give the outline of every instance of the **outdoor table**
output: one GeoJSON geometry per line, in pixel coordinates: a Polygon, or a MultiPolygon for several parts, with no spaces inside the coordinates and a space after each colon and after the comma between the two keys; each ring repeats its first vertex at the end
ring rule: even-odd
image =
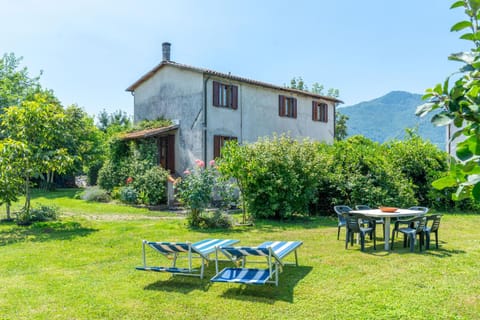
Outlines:
{"type": "Polygon", "coordinates": [[[425,214],[425,212],[417,210],[402,209],[398,209],[394,212],[384,212],[379,209],[372,209],[368,210],[353,210],[348,213],[360,214],[368,217],[379,218],[384,218],[385,230],[384,239],[385,243],[384,246],[385,250],[389,250],[390,226],[391,218],[395,218],[415,216],[420,216],[425,214]]]}

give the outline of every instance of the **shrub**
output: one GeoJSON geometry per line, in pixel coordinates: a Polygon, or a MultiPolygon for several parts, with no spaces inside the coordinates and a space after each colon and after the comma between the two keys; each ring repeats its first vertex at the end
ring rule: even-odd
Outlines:
{"type": "Polygon", "coordinates": [[[57,220],[57,217],[59,213],[59,209],[57,207],[40,205],[40,208],[31,208],[29,213],[22,209],[17,215],[17,225],[29,225],[34,222],[38,222],[47,221],[57,220]]]}
{"type": "Polygon", "coordinates": [[[145,204],[152,205],[157,205],[161,203],[166,203],[166,187],[168,175],[168,172],[164,169],[158,166],[156,166],[146,170],[143,174],[138,176],[137,179],[133,178],[132,185],[137,191],[140,196],[140,202],[145,204]]]}
{"type": "Polygon", "coordinates": [[[295,214],[308,215],[309,204],[315,201],[319,181],[318,177],[320,169],[324,164],[320,160],[319,155],[316,151],[316,143],[308,140],[300,141],[294,140],[286,136],[261,139],[255,143],[241,146],[234,143],[230,143],[222,149],[222,157],[219,161],[219,171],[228,178],[236,178],[244,201],[249,213],[255,217],[281,219],[290,217],[295,214]]]}
{"type": "Polygon", "coordinates": [[[88,187],[84,190],[80,196],[80,198],[86,201],[104,202],[108,202],[111,201],[111,198],[107,191],[102,189],[97,186],[93,186],[95,187],[88,187]]]}
{"type": "Polygon", "coordinates": [[[227,186],[224,186],[224,181],[219,179],[219,175],[215,167],[215,163],[212,161],[208,167],[205,167],[204,161],[196,160],[196,168],[184,172],[185,176],[175,185],[177,197],[189,211],[188,216],[188,222],[191,227],[199,227],[201,222],[206,219],[201,218],[201,214],[206,208],[212,204],[215,190],[227,190],[227,186]]]}
{"type": "MultiPolygon", "coordinates": [[[[234,222],[231,216],[220,211],[221,210],[217,210],[212,212],[202,212],[199,217],[198,222],[198,227],[203,229],[222,228],[227,228],[227,229],[232,227],[234,222]]],[[[191,226],[190,222],[189,223],[191,226]]]]}
{"type": "Polygon", "coordinates": [[[127,187],[123,187],[119,188],[119,197],[122,202],[130,204],[136,204],[138,200],[139,195],[137,190],[134,187],[130,186],[125,186],[127,187]]]}

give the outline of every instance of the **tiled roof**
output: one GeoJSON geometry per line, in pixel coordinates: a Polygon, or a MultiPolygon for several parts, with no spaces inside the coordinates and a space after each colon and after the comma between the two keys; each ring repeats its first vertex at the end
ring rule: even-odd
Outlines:
{"type": "Polygon", "coordinates": [[[160,128],[144,129],[146,130],[137,131],[125,134],[120,138],[123,140],[129,140],[140,139],[157,136],[157,135],[178,129],[179,125],[175,124],[170,126],[160,128]]]}
{"type": "Polygon", "coordinates": [[[126,91],[134,92],[141,84],[150,78],[159,70],[166,65],[201,73],[215,76],[242,82],[259,86],[283,91],[308,96],[338,103],[343,103],[343,101],[332,97],[319,95],[306,91],[288,88],[254,80],[210,70],[177,63],[172,61],[163,61],[155,67],[144,75],[138,80],[126,89],[126,91]]]}

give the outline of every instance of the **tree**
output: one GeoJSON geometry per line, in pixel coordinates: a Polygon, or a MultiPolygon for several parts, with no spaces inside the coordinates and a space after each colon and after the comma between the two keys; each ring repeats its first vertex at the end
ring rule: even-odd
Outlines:
{"type": "Polygon", "coordinates": [[[6,108],[4,113],[0,116],[0,123],[2,135],[25,146],[25,152],[14,159],[21,164],[26,198],[24,208],[28,219],[30,212],[30,185],[32,177],[39,177],[42,173],[49,172],[57,172],[62,173],[73,163],[73,157],[68,154],[68,150],[64,147],[61,147],[57,145],[58,137],[65,135],[65,115],[61,106],[58,101],[50,92],[43,91],[34,95],[31,100],[24,100],[17,106],[13,106],[6,108]]]}
{"type": "Polygon", "coordinates": [[[98,121],[97,127],[101,130],[105,132],[110,128],[117,128],[112,131],[117,132],[122,131],[131,127],[131,121],[129,117],[125,111],[118,110],[110,114],[104,109],[97,115],[98,121]]]}
{"type": "Polygon", "coordinates": [[[433,182],[433,186],[439,189],[457,186],[457,192],[451,197],[455,200],[460,200],[472,197],[480,201],[480,108],[480,27],[479,23],[480,5],[480,0],[462,0],[453,2],[451,9],[464,7],[468,20],[461,21],[452,26],[451,31],[464,32],[460,38],[472,42],[473,48],[466,52],[455,53],[449,56],[450,60],[461,62],[464,64],[456,74],[447,77],[443,84],[438,84],[433,88],[427,89],[423,99],[428,101],[417,108],[416,115],[423,116],[439,108],[441,110],[433,116],[431,120],[433,124],[439,126],[452,125],[458,128],[452,139],[463,137],[463,141],[458,143],[456,153],[458,160],[451,158],[449,175],[433,182]],[[450,80],[455,80],[452,86],[450,80]]]}
{"type": "Polygon", "coordinates": [[[22,143],[17,142],[10,139],[4,139],[0,141],[0,205],[6,204],[6,209],[7,219],[11,219],[10,214],[10,204],[18,200],[18,196],[22,194],[23,186],[23,180],[22,175],[23,169],[21,160],[26,152],[25,147],[22,143]]]}
{"type": "Polygon", "coordinates": [[[29,76],[27,68],[18,69],[23,58],[16,58],[12,52],[8,54],[4,54],[2,58],[0,58],[0,114],[4,108],[14,105],[18,105],[22,101],[33,96],[34,93],[40,91],[39,76],[33,78],[29,76]]]}
{"type": "Polygon", "coordinates": [[[335,115],[336,119],[335,126],[335,139],[338,140],[344,140],[347,136],[347,126],[346,124],[349,118],[348,116],[337,112],[335,115]]]}

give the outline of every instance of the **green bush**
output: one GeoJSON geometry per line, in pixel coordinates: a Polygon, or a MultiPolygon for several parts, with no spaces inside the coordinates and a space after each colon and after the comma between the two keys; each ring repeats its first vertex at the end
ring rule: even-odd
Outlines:
{"type": "Polygon", "coordinates": [[[166,203],[166,190],[168,174],[170,174],[166,170],[158,166],[155,166],[145,171],[144,173],[133,178],[132,186],[136,189],[139,195],[139,199],[141,203],[149,205],[157,205],[162,203],[166,203]]]}
{"type": "MultiPolygon", "coordinates": [[[[204,229],[223,228],[227,229],[232,227],[234,223],[233,218],[229,215],[224,213],[218,210],[211,212],[202,212],[199,217],[198,226],[199,228],[204,229]]],[[[189,225],[193,225],[190,222],[189,225]]]]}
{"type": "Polygon", "coordinates": [[[227,144],[222,150],[222,157],[219,161],[219,171],[228,178],[236,178],[245,204],[249,213],[255,218],[273,218],[278,219],[289,218],[295,214],[302,215],[308,215],[309,205],[316,200],[317,188],[319,184],[319,173],[324,165],[321,160],[321,156],[316,151],[317,143],[307,140],[299,142],[286,136],[275,137],[271,138],[264,138],[252,144],[240,145],[233,143],[227,144]]]}
{"type": "Polygon", "coordinates": [[[40,205],[40,207],[36,208],[30,208],[30,211],[22,210],[17,214],[17,225],[29,225],[34,222],[38,222],[47,221],[57,220],[57,217],[59,213],[59,209],[57,207],[40,205]]]}
{"type": "Polygon", "coordinates": [[[80,198],[86,201],[103,202],[107,202],[111,201],[111,198],[107,191],[97,186],[92,186],[94,187],[88,187],[81,193],[80,198]]]}
{"type": "Polygon", "coordinates": [[[125,186],[127,187],[123,187],[119,188],[119,197],[122,202],[130,204],[137,204],[139,195],[137,190],[132,186],[125,186]]]}

